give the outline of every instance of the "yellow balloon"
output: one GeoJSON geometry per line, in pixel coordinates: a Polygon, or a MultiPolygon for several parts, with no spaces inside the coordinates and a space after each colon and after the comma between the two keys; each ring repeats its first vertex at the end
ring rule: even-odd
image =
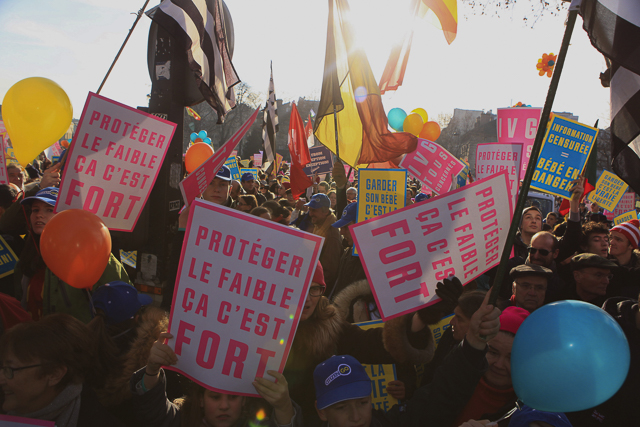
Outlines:
{"type": "Polygon", "coordinates": [[[412,109],[411,113],[419,114],[423,121],[423,124],[428,122],[428,115],[425,109],[421,108],[417,108],[413,110],[412,109]]]}
{"type": "Polygon", "coordinates": [[[415,113],[413,113],[408,115],[405,119],[403,123],[403,132],[407,132],[412,134],[418,136],[424,124],[422,120],[421,116],[415,113]]]}
{"type": "Polygon", "coordinates": [[[45,149],[62,137],[68,131],[73,115],[73,111],[71,103],[65,91],[52,80],[40,77],[32,77],[17,82],[7,91],[2,104],[3,119],[9,136],[12,142],[16,158],[24,167],[33,160],[45,149]]]}

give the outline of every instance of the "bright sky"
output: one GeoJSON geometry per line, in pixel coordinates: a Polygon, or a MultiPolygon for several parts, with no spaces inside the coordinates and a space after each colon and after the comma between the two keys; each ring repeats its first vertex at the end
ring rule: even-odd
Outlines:
{"type": "MultiPolygon", "coordinates": [[[[457,38],[450,47],[429,16],[417,23],[412,50],[403,86],[397,91],[384,94],[383,101],[386,110],[399,106],[408,112],[417,107],[425,108],[433,118],[439,113],[452,113],[454,108],[488,110],[511,106],[519,101],[534,106],[543,106],[550,79],[538,76],[535,65],[543,53],[558,52],[564,30],[565,14],[540,18],[532,30],[521,18],[526,14],[521,10],[503,12],[500,18],[475,15],[459,1],[459,21],[457,38]]],[[[67,0],[60,2],[48,0],[0,0],[0,100],[14,83],[26,77],[39,76],[50,78],[63,87],[72,101],[75,118],[79,118],[88,92],[96,91],[134,20],[134,14],[142,5],[144,0],[67,0]]],[[[265,98],[269,77],[269,61],[273,61],[276,96],[287,102],[302,97],[319,100],[324,60],[328,6],[326,1],[274,0],[226,0],[235,26],[235,50],[233,63],[241,79],[265,98]]],[[[591,125],[600,118],[600,127],[607,127],[609,119],[609,90],[601,87],[598,75],[606,69],[603,58],[590,44],[579,16],[574,33],[553,110],[574,112],[583,123],[591,125]]],[[[364,44],[375,76],[379,78],[384,68],[392,41],[400,38],[410,23],[404,16],[406,0],[350,0],[357,33],[364,44]]],[[[146,60],[149,20],[145,15],[140,21],[101,94],[133,107],[148,104],[147,96],[151,89],[146,60]]],[[[156,5],[158,0],[151,0],[149,8],[156,5]]]]}

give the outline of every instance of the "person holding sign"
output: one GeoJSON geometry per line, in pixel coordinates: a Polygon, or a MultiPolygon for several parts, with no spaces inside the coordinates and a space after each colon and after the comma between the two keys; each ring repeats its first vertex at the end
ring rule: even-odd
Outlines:
{"type": "MultiPolygon", "coordinates": [[[[93,319],[93,310],[90,302],[87,297],[87,291],[73,287],[65,283],[52,273],[45,263],[40,253],[40,237],[49,221],[55,216],[54,209],[58,195],[58,188],[50,187],[40,190],[35,196],[24,199],[21,203],[25,208],[29,219],[30,230],[25,247],[16,266],[16,276],[20,279],[21,291],[21,301],[31,314],[34,320],[55,312],[67,313],[86,323],[93,319]]],[[[127,272],[114,255],[110,254],[109,262],[98,282],[92,287],[93,291],[98,287],[112,281],[123,281],[130,284],[127,272]]]]}
{"type": "MultiPolygon", "coordinates": [[[[194,384],[180,407],[169,401],[166,396],[166,385],[165,374],[162,367],[176,364],[178,359],[175,353],[164,341],[174,338],[167,332],[161,334],[151,348],[146,366],[132,375],[130,383],[137,418],[142,421],[144,425],[170,427],[186,426],[191,427],[220,427],[245,426],[252,419],[254,414],[246,415],[247,398],[239,395],[223,394],[215,392],[194,384]]],[[[287,382],[284,376],[276,371],[270,370],[266,372],[278,382],[273,382],[263,378],[256,378],[253,384],[256,390],[273,408],[273,414],[268,425],[274,427],[281,426],[302,427],[302,418],[296,404],[290,399],[287,382]]]]}

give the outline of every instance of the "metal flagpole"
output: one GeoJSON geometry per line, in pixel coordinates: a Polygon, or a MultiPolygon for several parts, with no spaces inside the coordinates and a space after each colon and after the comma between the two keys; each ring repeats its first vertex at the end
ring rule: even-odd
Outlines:
{"type": "Polygon", "coordinates": [[[547,125],[567,53],[578,12],[578,10],[574,9],[569,11],[566,27],[561,46],[557,59],[539,124],[525,176],[520,190],[518,199],[509,231],[498,269],[494,281],[490,298],[489,303],[495,305],[506,272],[511,251],[520,222],[533,175],[546,131],[547,125]]]}

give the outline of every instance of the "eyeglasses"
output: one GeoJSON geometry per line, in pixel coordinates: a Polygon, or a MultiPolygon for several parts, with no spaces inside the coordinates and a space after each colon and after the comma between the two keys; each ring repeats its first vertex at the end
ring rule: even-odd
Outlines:
{"type": "Polygon", "coordinates": [[[545,249],[539,249],[531,247],[528,247],[528,251],[529,253],[535,255],[538,251],[541,255],[542,256],[548,256],[550,253],[550,251],[545,249]]]}
{"type": "Polygon", "coordinates": [[[1,367],[1,368],[6,379],[13,379],[14,377],[14,373],[18,371],[35,367],[39,367],[43,365],[41,364],[35,364],[37,365],[32,365],[16,368],[9,367],[5,366],[1,367]]]}
{"type": "Polygon", "coordinates": [[[321,296],[323,295],[325,291],[325,287],[323,286],[311,286],[309,292],[310,295],[316,297],[321,296]]]}

